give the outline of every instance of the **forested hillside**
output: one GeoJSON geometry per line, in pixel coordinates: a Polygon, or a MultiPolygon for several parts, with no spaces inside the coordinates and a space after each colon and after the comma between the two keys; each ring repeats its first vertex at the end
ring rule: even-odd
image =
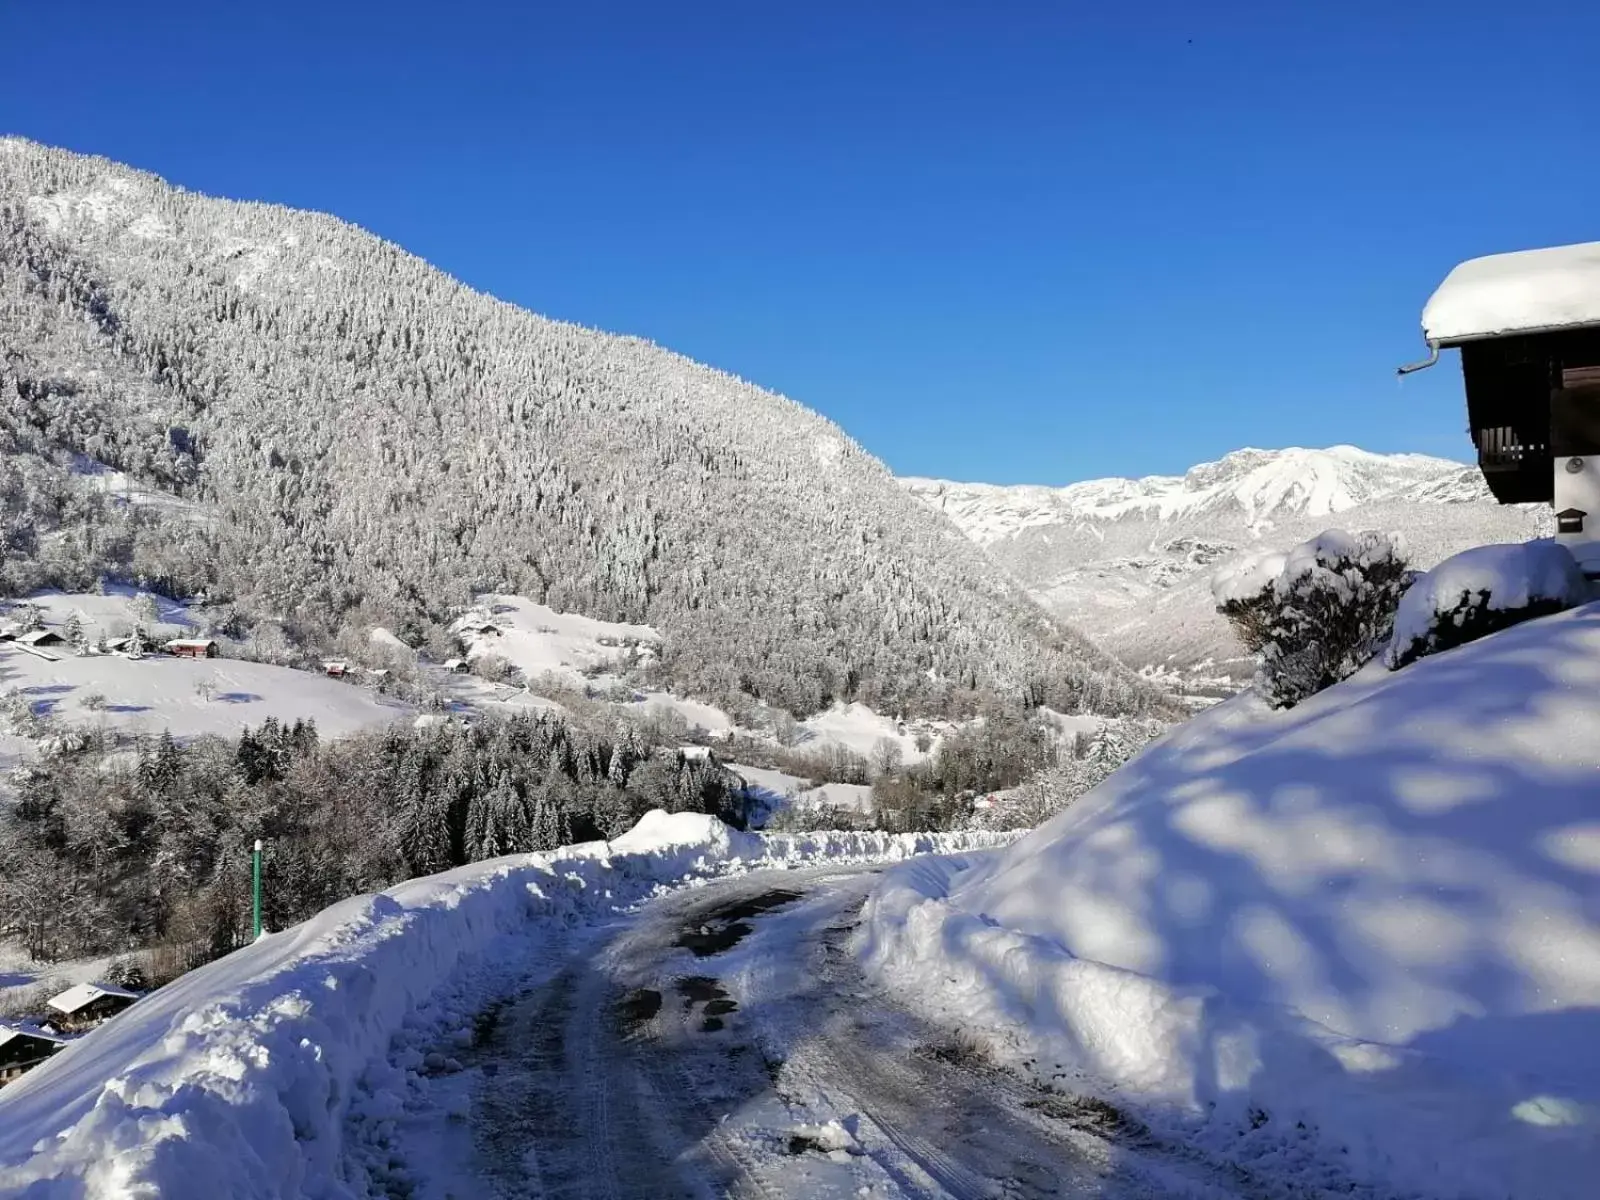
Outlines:
{"type": "Polygon", "coordinates": [[[793,402],[645,342],[550,321],[472,291],[399,248],[325,215],[196,196],[107,161],[0,138],[0,486],[7,512],[5,585],[87,586],[103,570],[144,573],[153,585],[233,602],[242,625],[271,617],[309,645],[330,643],[344,626],[381,622],[435,632],[478,590],[522,594],[565,611],[655,625],[666,637],[662,663],[673,686],[710,698],[753,696],[804,714],[835,698],[860,699],[884,711],[952,711],[979,689],[1062,707],[1125,713],[1153,703],[1144,686],[1038,607],[953,527],[896,486],[886,469],[826,420],[793,402]],[[81,485],[86,463],[112,468],[187,505],[128,504],[81,485]]]}

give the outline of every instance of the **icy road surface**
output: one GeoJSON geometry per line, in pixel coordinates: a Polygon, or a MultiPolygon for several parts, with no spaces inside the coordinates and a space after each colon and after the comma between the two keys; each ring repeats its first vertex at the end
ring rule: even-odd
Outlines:
{"type": "Polygon", "coordinates": [[[424,1055],[421,1094],[382,1122],[354,1123],[350,1140],[375,1189],[419,1200],[476,1197],[650,1198],[695,1197],[1133,1197],[1274,1195],[1234,1170],[1158,1144],[1102,1106],[1043,1091],[993,1068],[947,1033],[922,1024],[864,978],[849,945],[856,915],[880,868],[764,872],[673,893],[602,929],[577,929],[504,998],[485,1004],[470,1026],[424,1055]]]}

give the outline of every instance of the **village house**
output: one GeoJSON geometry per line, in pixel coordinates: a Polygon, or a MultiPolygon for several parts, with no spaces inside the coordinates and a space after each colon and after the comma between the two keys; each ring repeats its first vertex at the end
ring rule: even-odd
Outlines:
{"type": "Polygon", "coordinates": [[[35,647],[59,645],[65,645],[65,639],[55,631],[47,629],[37,629],[26,633],[18,634],[13,640],[20,644],[35,647]]]}
{"type": "Polygon", "coordinates": [[[14,1026],[0,1025],[0,1087],[11,1081],[46,1059],[64,1044],[64,1039],[41,1030],[14,1026]]]}
{"type": "Polygon", "coordinates": [[[124,1010],[138,999],[135,993],[105,984],[81,983],[48,1000],[48,1007],[57,1015],[51,1019],[59,1028],[70,1031],[89,1028],[124,1010]]]}
{"type": "Polygon", "coordinates": [[[346,661],[338,660],[328,660],[322,662],[322,668],[327,676],[335,678],[343,678],[349,673],[349,667],[346,661]]]}
{"type": "Polygon", "coordinates": [[[468,671],[468,664],[466,660],[459,658],[453,658],[445,661],[443,664],[444,669],[453,673],[464,673],[468,671]]]}
{"type": "Polygon", "coordinates": [[[1468,420],[1484,482],[1501,504],[1548,504],[1555,518],[1555,537],[1591,579],[1600,579],[1600,256],[1594,243],[1504,253],[1468,260],[1455,267],[1432,295],[1422,314],[1429,359],[1401,368],[1402,375],[1437,363],[1442,349],[1459,349],[1468,420]]]}
{"type": "Polygon", "coordinates": [[[176,657],[195,658],[214,658],[218,656],[219,647],[215,639],[175,639],[167,642],[164,647],[167,653],[176,657]]]}

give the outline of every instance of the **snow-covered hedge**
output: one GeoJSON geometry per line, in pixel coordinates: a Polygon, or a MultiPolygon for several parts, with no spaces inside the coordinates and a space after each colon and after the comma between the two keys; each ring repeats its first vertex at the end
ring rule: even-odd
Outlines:
{"type": "Polygon", "coordinates": [[[1520,544],[1490,545],[1467,550],[1448,559],[1420,577],[1402,597],[1385,663],[1394,670],[1422,657],[1459,646],[1522,621],[1559,612],[1585,602],[1589,589],[1578,565],[1566,549],[1550,539],[1520,544]]]}
{"type": "Polygon", "coordinates": [[[1329,530],[1287,552],[1248,556],[1219,570],[1211,584],[1218,611],[1228,619],[1247,648],[1261,656],[1256,689],[1275,707],[1290,707],[1356,672],[1373,658],[1390,634],[1394,613],[1410,576],[1398,535],[1329,530]]]}
{"type": "Polygon", "coordinates": [[[309,920],[185,976],[72,1045],[0,1093],[0,1197],[108,1199],[132,1196],[281,1198],[349,1195],[339,1180],[345,1118],[369,1068],[381,1060],[404,1023],[461,969],[490,955],[506,936],[526,948],[530,929],[604,918],[668,885],[709,876],[810,862],[899,861],[919,854],[1003,845],[1014,838],[985,833],[944,834],[820,833],[774,837],[739,833],[704,815],[657,813],[615,840],[493,860],[345,901],[309,920]]]}

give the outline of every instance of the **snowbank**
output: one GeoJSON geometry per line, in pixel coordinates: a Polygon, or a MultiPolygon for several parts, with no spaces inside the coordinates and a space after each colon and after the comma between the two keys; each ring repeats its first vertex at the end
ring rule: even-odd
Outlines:
{"type": "Polygon", "coordinates": [[[1600,606],[1593,605],[1519,626],[1391,675],[1379,664],[1283,713],[1247,696],[1220,705],[1158,742],[1066,812],[1000,855],[969,869],[929,861],[892,873],[868,904],[861,947],[870,965],[940,1020],[969,1027],[1009,1060],[1064,1088],[1098,1093],[1159,1129],[1176,1131],[1265,1175],[1313,1172],[1431,1196],[1558,1199],[1591,1195],[1600,1166],[1600,737],[1600,606]]]}
{"type": "Polygon", "coordinates": [[[1450,557],[1415,581],[1402,598],[1396,615],[1394,632],[1387,658],[1390,667],[1400,666],[1436,648],[1436,644],[1470,640],[1462,635],[1452,639],[1443,622],[1460,626],[1470,618],[1482,624],[1480,613],[1510,614],[1529,609],[1557,610],[1574,607],[1588,599],[1588,585],[1579,566],[1566,547],[1546,538],[1526,543],[1476,547],[1450,557]]]}
{"type": "Polygon", "coordinates": [[[368,1065],[380,1059],[409,1014],[504,935],[525,935],[531,921],[570,923],[600,919],[669,885],[705,876],[820,860],[893,861],[927,851],[1002,844],[981,835],[822,834],[776,837],[739,833],[706,816],[657,812],[617,840],[483,863],[352,899],[164,987],[0,1093],[0,1196],[118,1198],[132,1195],[273,1197],[338,1196],[344,1117],[368,1065]]]}

